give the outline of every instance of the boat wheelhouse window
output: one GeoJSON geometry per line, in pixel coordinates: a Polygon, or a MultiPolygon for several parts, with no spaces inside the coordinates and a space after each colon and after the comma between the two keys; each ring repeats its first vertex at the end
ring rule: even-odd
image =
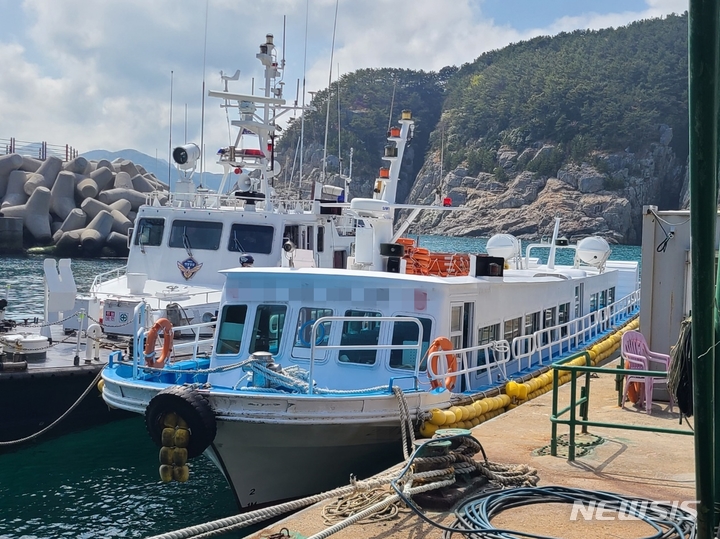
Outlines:
{"type": "Polygon", "coordinates": [[[161,245],[164,228],[164,218],[141,218],[138,223],[134,244],[144,246],[159,246],[161,245]]]}
{"type": "MultiPolygon", "coordinates": [[[[407,345],[418,345],[418,326],[415,322],[407,321],[401,321],[393,323],[392,338],[392,345],[398,346],[407,345]]],[[[414,370],[417,359],[417,354],[416,350],[408,349],[393,349],[390,353],[389,366],[392,368],[414,370]]],[[[432,320],[425,318],[418,318],[422,326],[422,337],[421,358],[424,358],[425,354],[429,348],[432,325],[432,320]]],[[[423,371],[426,370],[426,361],[423,359],[419,370],[423,371]]]]}
{"type": "Polygon", "coordinates": [[[607,304],[607,292],[608,291],[604,290],[600,292],[598,308],[600,309],[604,308],[607,304]]]}
{"type": "Polygon", "coordinates": [[[274,233],[274,228],[271,226],[236,223],[232,225],[230,232],[228,244],[228,250],[232,252],[270,254],[272,250],[274,233]]]}
{"type": "Polygon", "coordinates": [[[257,309],[253,326],[252,337],[249,350],[251,354],[255,352],[264,351],[276,355],[279,351],[287,307],[286,305],[259,305],[257,309]]]}
{"type": "MultiPolygon", "coordinates": [[[[294,347],[307,348],[311,348],[311,340],[312,326],[317,319],[333,315],[333,309],[302,307],[300,311],[296,328],[294,347]]],[[[328,344],[332,321],[325,321],[317,328],[316,337],[316,345],[326,345],[328,344]]]]}
{"type": "Polygon", "coordinates": [[[454,349],[459,349],[463,348],[462,340],[463,336],[463,328],[464,306],[461,304],[455,304],[451,306],[451,325],[449,337],[454,349]]]}
{"type": "Polygon", "coordinates": [[[590,312],[593,312],[598,310],[598,293],[597,293],[590,295],[590,312]]]}
{"type": "Polygon", "coordinates": [[[612,287],[608,289],[607,300],[608,305],[612,305],[615,301],[615,287],[612,287]]]}
{"type": "Polygon", "coordinates": [[[521,335],[522,317],[504,321],[504,339],[510,344],[514,338],[521,335]]]}
{"type": "Polygon", "coordinates": [[[223,309],[218,330],[218,337],[216,349],[216,354],[227,354],[234,355],[239,353],[241,345],[247,311],[247,305],[226,305],[223,309]]]}
{"type": "Polygon", "coordinates": [[[169,242],[169,247],[186,249],[190,253],[193,249],[208,250],[218,250],[220,245],[220,239],[222,231],[222,223],[216,222],[197,221],[187,220],[174,220],[172,225],[169,242]]]}
{"type": "MultiPolygon", "coordinates": [[[[342,334],[340,346],[376,346],[379,342],[379,336],[381,323],[378,321],[373,321],[372,318],[382,316],[379,312],[356,310],[347,310],[344,316],[351,317],[361,316],[362,317],[367,317],[367,320],[355,321],[347,321],[343,322],[342,334]]],[[[340,349],[338,354],[338,358],[340,362],[372,365],[376,362],[377,350],[363,349],[359,350],[355,349],[344,350],[340,349]]]]}

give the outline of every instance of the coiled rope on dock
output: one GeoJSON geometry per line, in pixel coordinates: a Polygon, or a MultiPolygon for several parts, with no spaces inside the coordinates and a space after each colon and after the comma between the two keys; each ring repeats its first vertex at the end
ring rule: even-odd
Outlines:
{"type": "Polygon", "coordinates": [[[696,537],[695,516],[681,507],[667,503],[656,502],[646,499],[628,496],[622,496],[611,492],[595,491],[558,486],[547,486],[531,488],[519,488],[481,494],[470,499],[456,510],[456,521],[448,527],[427,519],[430,523],[445,531],[443,538],[449,539],[455,534],[493,539],[514,538],[554,538],[521,531],[495,528],[490,520],[505,510],[533,504],[548,503],[582,504],[591,508],[602,507],[603,511],[614,511],[641,520],[653,528],[657,533],[648,537],[667,539],[691,539],[696,537]]]}
{"type": "MultiPolygon", "coordinates": [[[[371,499],[374,503],[314,536],[313,539],[319,539],[327,537],[388,507],[399,502],[415,506],[410,497],[416,494],[449,486],[454,483],[456,470],[451,459],[434,462],[444,467],[420,472],[414,472],[415,465],[430,462],[419,460],[426,457],[419,456],[426,445],[438,441],[435,439],[427,441],[418,447],[408,460],[367,480],[359,481],[351,478],[350,484],[327,492],[269,507],[154,536],[147,539],[205,539],[217,536],[334,498],[343,497],[348,498],[357,493],[366,493],[389,485],[395,490],[395,494],[379,500],[371,499]],[[413,485],[417,480],[423,484],[413,485]]],[[[529,467],[497,464],[488,462],[480,443],[473,439],[468,435],[447,436],[448,440],[461,439],[458,447],[449,453],[459,455],[458,462],[463,463],[474,450],[482,451],[485,460],[474,465],[484,468],[486,476],[495,484],[537,484],[537,472],[529,467]]],[[[360,509],[360,504],[356,504],[355,509],[360,509]]]]}

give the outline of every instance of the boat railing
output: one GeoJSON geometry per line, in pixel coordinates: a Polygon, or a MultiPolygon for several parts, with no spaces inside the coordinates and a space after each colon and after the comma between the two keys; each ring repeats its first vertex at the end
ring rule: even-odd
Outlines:
{"type": "Polygon", "coordinates": [[[591,341],[620,323],[635,312],[639,306],[640,296],[639,291],[636,291],[609,305],[567,322],[539,330],[530,335],[525,335],[514,338],[511,346],[513,359],[518,361],[518,370],[540,365],[550,359],[558,358],[564,353],[577,349],[583,344],[591,341]]]}
{"type": "MultiPolygon", "coordinates": [[[[531,250],[536,249],[550,249],[553,245],[550,243],[546,243],[543,242],[539,243],[534,243],[530,244],[526,247],[524,259],[524,268],[530,268],[530,254],[531,250]]],[[[555,245],[555,249],[568,249],[574,251],[578,250],[576,245],[555,245]]]]}
{"type": "MultiPolygon", "coordinates": [[[[423,341],[423,330],[422,323],[416,317],[396,316],[373,317],[361,316],[328,316],[316,319],[311,328],[310,342],[309,379],[313,380],[314,365],[316,356],[316,350],[388,350],[415,350],[417,359],[421,357],[423,341]],[[350,344],[329,345],[318,344],[318,337],[318,328],[323,326],[324,322],[366,322],[370,323],[383,322],[404,322],[415,323],[418,328],[418,335],[416,344],[405,344],[401,345],[387,344],[356,345],[350,344]]],[[[419,382],[420,361],[416,361],[414,374],[416,387],[419,382]]],[[[313,387],[311,383],[307,394],[313,394],[313,387]]]]}
{"type": "Polygon", "coordinates": [[[441,385],[445,386],[445,378],[461,376],[465,379],[465,387],[472,387],[470,375],[478,372],[477,376],[486,375],[488,385],[493,383],[496,372],[505,380],[507,377],[506,364],[511,360],[510,345],[505,339],[484,344],[450,351],[441,350],[428,354],[427,373],[430,380],[437,380],[441,385]],[[448,353],[453,354],[459,359],[458,369],[450,373],[447,357],[448,353]],[[439,358],[437,363],[439,372],[433,372],[434,358],[439,358]]]}
{"type": "MultiPolygon", "coordinates": [[[[133,379],[140,378],[140,369],[145,367],[145,348],[148,322],[151,306],[142,300],[134,309],[133,324],[133,350],[132,359],[133,379]]],[[[174,342],[173,347],[173,355],[187,355],[196,358],[200,353],[201,347],[212,347],[215,338],[203,338],[203,334],[215,327],[216,321],[195,324],[179,326],[173,329],[188,330],[194,332],[194,339],[183,342],[174,342]]]]}
{"type": "Polygon", "coordinates": [[[126,266],[122,266],[96,275],[90,287],[90,293],[92,294],[96,293],[100,285],[104,282],[108,280],[120,277],[126,273],[126,266]]]}

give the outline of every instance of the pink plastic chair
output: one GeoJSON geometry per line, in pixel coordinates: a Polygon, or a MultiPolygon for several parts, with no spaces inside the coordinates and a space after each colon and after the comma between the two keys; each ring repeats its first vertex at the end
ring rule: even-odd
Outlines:
{"type": "MultiPolygon", "coordinates": [[[[621,353],[624,360],[626,369],[632,369],[650,371],[663,370],[668,372],[670,364],[670,355],[650,351],[643,335],[637,331],[628,331],[622,335],[621,353]],[[662,368],[652,365],[651,362],[661,364],[662,368]]],[[[640,392],[639,404],[644,404],[647,414],[652,414],[652,401],[653,390],[656,385],[667,386],[667,378],[633,375],[626,375],[623,397],[621,406],[624,406],[631,383],[638,382],[644,384],[644,391],[640,392]]],[[[669,397],[671,414],[673,411],[674,400],[671,393],[669,397]]]]}

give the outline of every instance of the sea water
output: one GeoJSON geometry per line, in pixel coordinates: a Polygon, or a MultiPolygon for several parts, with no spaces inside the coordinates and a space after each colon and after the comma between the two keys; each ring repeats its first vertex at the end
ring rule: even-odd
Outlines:
{"type": "MultiPolygon", "coordinates": [[[[138,416],[21,447],[13,452],[0,455],[0,537],[10,539],[71,538],[141,538],[231,516],[237,512],[233,494],[220,472],[203,456],[191,461],[190,481],[183,483],[161,483],[158,472],[158,450],[147,434],[142,416],[138,416]]],[[[7,318],[41,317],[43,310],[43,257],[3,257],[0,266],[0,297],[8,296],[9,304],[6,314],[7,318]]],[[[434,251],[453,252],[484,252],[485,239],[421,236],[418,244],[434,251]]],[[[72,267],[80,291],[87,291],[96,274],[122,267],[125,260],[73,260],[72,267]]],[[[640,260],[640,248],[634,246],[613,246],[611,260],[640,260]]],[[[566,250],[558,250],[558,263],[571,263],[572,255],[566,250]]],[[[536,254],[546,260],[548,250],[540,249],[536,254]]],[[[245,535],[240,532],[223,536],[235,538],[245,535]]]]}

